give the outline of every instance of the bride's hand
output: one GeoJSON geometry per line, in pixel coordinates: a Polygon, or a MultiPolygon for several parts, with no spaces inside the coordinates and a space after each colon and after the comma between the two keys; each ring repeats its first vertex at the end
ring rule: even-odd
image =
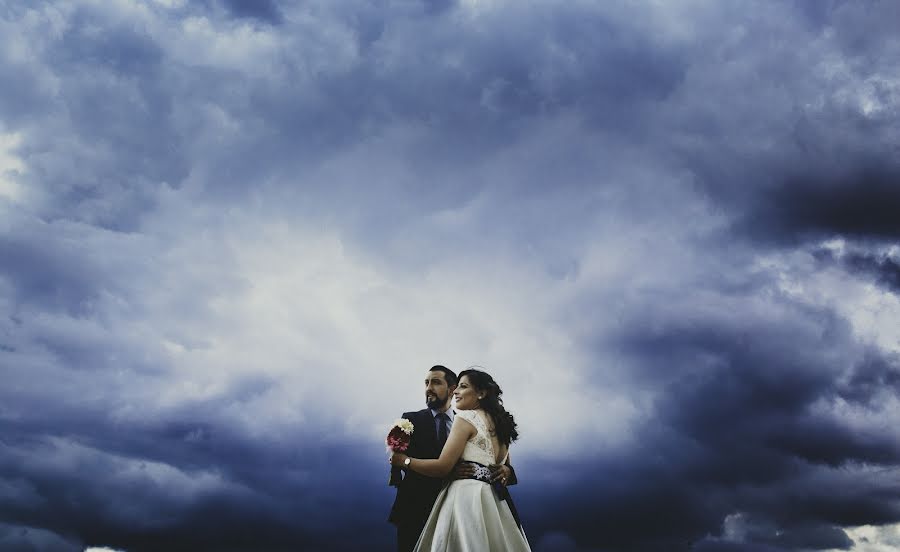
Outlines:
{"type": "Polygon", "coordinates": [[[407,455],[399,453],[395,453],[391,455],[389,460],[390,464],[395,467],[403,467],[405,461],[407,457],[407,455]]]}

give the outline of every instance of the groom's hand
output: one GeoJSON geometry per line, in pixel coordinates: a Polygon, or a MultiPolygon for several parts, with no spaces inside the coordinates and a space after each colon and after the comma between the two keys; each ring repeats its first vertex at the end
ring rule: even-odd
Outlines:
{"type": "Polygon", "coordinates": [[[451,474],[451,479],[465,479],[470,478],[474,476],[475,470],[474,465],[467,463],[458,463],[451,474]]]}
{"type": "Polygon", "coordinates": [[[491,472],[491,482],[493,483],[498,481],[505,486],[511,474],[511,470],[508,466],[504,464],[499,466],[495,465],[490,466],[491,472]]]}

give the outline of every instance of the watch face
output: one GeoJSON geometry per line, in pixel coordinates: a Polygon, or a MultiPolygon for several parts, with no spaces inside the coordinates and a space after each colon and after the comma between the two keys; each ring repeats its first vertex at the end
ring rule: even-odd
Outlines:
{"type": "Polygon", "coordinates": [[[409,466],[411,462],[411,458],[407,457],[404,461],[404,465],[407,466],[409,466]]]}

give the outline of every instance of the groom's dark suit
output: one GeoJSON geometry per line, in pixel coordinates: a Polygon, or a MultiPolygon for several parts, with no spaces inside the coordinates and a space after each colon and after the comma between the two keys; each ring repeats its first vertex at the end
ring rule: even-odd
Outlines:
{"type": "MultiPolygon", "coordinates": [[[[397,494],[388,519],[398,527],[398,551],[409,551],[413,549],[445,480],[424,476],[409,470],[393,467],[391,471],[390,485],[397,486],[397,494]]],[[[438,441],[434,418],[429,408],[415,412],[406,412],[401,416],[413,422],[414,428],[406,454],[410,457],[424,459],[434,459],[440,457],[441,447],[438,441]]]]}

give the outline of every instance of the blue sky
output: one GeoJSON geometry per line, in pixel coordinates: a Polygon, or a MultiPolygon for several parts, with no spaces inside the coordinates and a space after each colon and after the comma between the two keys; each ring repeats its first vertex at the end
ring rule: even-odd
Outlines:
{"type": "Polygon", "coordinates": [[[0,549],[81,551],[90,546],[125,550],[389,550],[394,545],[383,436],[399,413],[424,406],[422,380],[427,367],[482,365],[498,380],[522,433],[511,453],[521,482],[513,491],[535,551],[887,551],[900,544],[900,217],[900,38],[900,8],[891,2],[627,2],[487,0],[269,1],[225,0],[0,1],[0,507],[0,549]]]}

